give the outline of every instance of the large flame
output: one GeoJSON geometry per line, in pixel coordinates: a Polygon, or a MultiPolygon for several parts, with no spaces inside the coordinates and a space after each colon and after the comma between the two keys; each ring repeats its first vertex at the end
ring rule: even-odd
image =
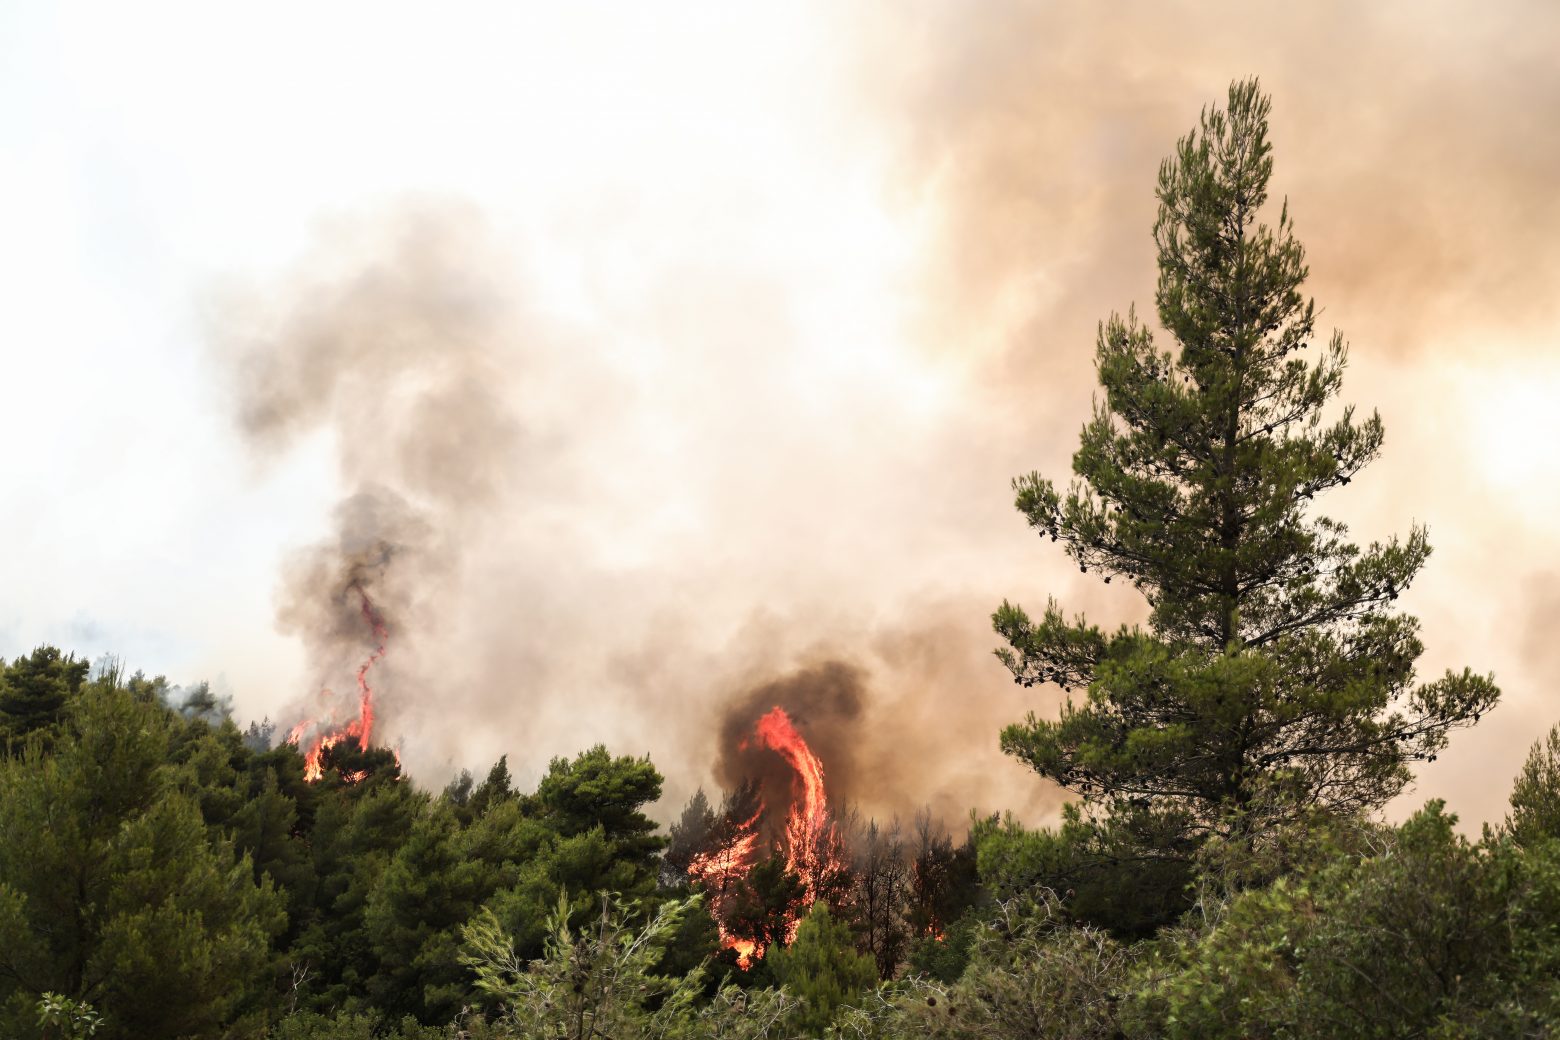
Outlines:
{"type": "MultiPolygon", "coordinates": [[[[374,692],[368,678],[370,670],[386,653],[388,631],[382,616],[360,584],[354,583],[348,588],[359,596],[362,616],[369,627],[374,643],[373,649],[357,670],[358,710],[356,717],[340,725],[333,717],[323,721],[317,718],[307,718],[296,725],[288,734],[287,742],[300,746],[304,736],[312,731],[317,731],[305,754],[304,780],[311,782],[319,781],[323,775],[321,756],[325,750],[335,746],[348,737],[356,738],[358,746],[365,749],[370,746],[375,718],[374,692]]],[[[360,771],[343,776],[349,783],[364,779],[365,774],[360,771]]],[[[322,691],[322,697],[329,698],[329,689],[322,691]]]]}
{"type": "Polygon", "coordinates": [[[737,885],[751,869],[756,859],[760,841],[757,826],[763,811],[761,804],[751,818],[735,824],[732,834],[709,850],[694,856],[687,869],[689,879],[700,886],[708,897],[710,910],[717,923],[722,947],[737,951],[739,966],[745,970],[750,967],[754,956],[763,954],[755,942],[729,933],[724,920],[724,911],[737,885]]]}
{"type": "MultiPolygon", "coordinates": [[[[800,787],[800,798],[795,800],[786,821],[785,838],[787,868],[801,878],[805,890],[804,905],[809,908],[818,898],[820,885],[830,872],[838,867],[838,842],[829,816],[822,764],[796,730],[788,714],[778,706],[759,719],[754,731],[763,745],[783,756],[796,772],[796,782],[800,787]]],[[[792,919],[787,939],[791,940],[800,921],[792,919]]]]}
{"type": "MultiPolygon", "coordinates": [[[[787,712],[778,705],[758,720],[753,733],[762,746],[782,756],[794,771],[792,803],[783,828],[783,847],[787,870],[801,878],[804,893],[800,912],[791,915],[786,923],[786,942],[794,939],[802,915],[819,898],[825,880],[842,869],[838,837],[829,814],[822,763],[799,734],[787,712]]],[[[738,965],[746,970],[766,949],[755,939],[730,933],[724,920],[726,908],[737,884],[747,877],[757,859],[761,840],[758,824],[764,809],[762,803],[751,818],[737,823],[713,848],[692,858],[687,876],[704,890],[721,935],[721,946],[738,952],[738,965]]]]}

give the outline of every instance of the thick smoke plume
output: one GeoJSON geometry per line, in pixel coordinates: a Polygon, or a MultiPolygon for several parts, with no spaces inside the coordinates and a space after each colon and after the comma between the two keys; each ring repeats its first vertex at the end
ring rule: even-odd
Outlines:
{"type": "MultiPolygon", "coordinates": [[[[748,781],[757,781],[768,809],[765,824],[771,831],[783,824],[786,808],[791,804],[796,780],[793,768],[754,737],[755,722],[772,708],[782,707],[815,754],[824,762],[827,792],[834,806],[848,804],[853,790],[859,750],[866,744],[869,736],[860,730],[865,702],[864,677],[859,670],[841,661],[826,661],[797,673],[756,686],[729,703],[721,726],[716,778],[729,791],[748,781]]],[[[769,833],[771,842],[779,835],[769,833]]]]}
{"type": "MultiPolygon", "coordinates": [[[[782,784],[777,756],[736,754],[732,734],[778,702],[791,709],[828,769],[832,795],[877,816],[909,815],[926,805],[957,822],[972,808],[1044,807],[1054,796],[996,753],[996,728],[1011,714],[1005,674],[989,655],[986,596],[950,598],[922,572],[881,582],[860,570],[891,576],[919,551],[883,511],[914,500],[915,473],[938,459],[880,455],[913,447],[921,434],[886,402],[844,386],[835,408],[879,416],[887,425],[843,455],[832,427],[792,422],[797,394],[718,358],[740,340],[707,336],[723,305],[691,313],[657,306],[640,318],[679,353],[679,370],[639,382],[601,336],[503,304],[526,296],[513,258],[501,262],[467,212],[427,209],[348,227],[278,285],[250,293],[224,309],[219,340],[235,381],[239,424],[264,458],[324,431],[348,495],[334,510],[331,537],[292,556],[279,584],[278,623],[307,648],[307,693],[288,710],[306,717],[340,717],[351,709],[352,676],[372,644],[354,593],[361,588],[384,614],[390,648],[378,665],[376,739],[400,744],[403,762],[432,781],[507,753],[522,776],[539,774],[549,759],[601,741],[621,752],[650,753],[668,776],[667,815],[700,784],[735,785],[753,770],[782,784]],[[680,382],[707,362],[728,372],[710,387],[680,382]],[[669,458],[647,453],[646,430],[677,445],[669,458]],[[858,534],[863,522],[882,525],[865,555],[858,534]]],[[[774,332],[745,349],[756,363],[774,344],[774,332]]]]}
{"type": "Polygon", "coordinates": [[[391,650],[374,672],[379,714],[394,725],[412,701],[439,687],[418,668],[461,589],[467,548],[480,533],[512,472],[518,430],[502,391],[508,377],[502,298],[477,275],[482,250],[474,230],[444,211],[411,213],[367,227],[345,228],[354,236],[306,265],[283,290],[235,302],[219,335],[235,376],[237,418],[246,436],[259,452],[272,453],[321,428],[330,431],[346,498],[335,508],[330,538],[295,553],[280,578],[278,625],[305,645],[311,684],[318,692],[296,708],[305,720],[339,724],[359,712],[354,674],[379,641],[365,613],[364,596],[382,618],[391,650]]]}
{"type": "Polygon", "coordinates": [[[1560,149],[1545,122],[1560,97],[1553,5],[1308,5],[1254,12],[1250,5],[929,2],[852,9],[794,7],[751,30],[724,21],[715,37],[690,32],[669,85],[638,40],[591,21],[578,31],[623,61],[565,61],[541,109],[519,117],[526,169],[543,172],[494,202],[509,223],[490,236],[468,210],[429,208],[332,229],[296,275],[223,312],[219,329],[241,426],[259,455],[332,448],[344,497],[329,537],[295,557],[280,585],[280,623],[310,649],[299,691],[346,691],[366,644],[345,587],[365,573],[390,627],[383,725],[412,770],[430,779],[508,754],[522,781],[598,740],[623,753],[650,753],[668,777],[666,816],[698,786],[726,786],[762,764],[734,752],[731,737],[767,699],[792,709],[847,801],[880,818],[928,803],[945,819],[1004,806],[1036,821],[1058,797],[996,748],[1001,725],[1058,703],[1056,690],[1017,691],[992,655],[988,614],[1005,596],[1037,608],[1049,594],[1107,627],[1142,617],[1142,603],[1119,583],[1106,590],[1033,539],[1011,507],[1009,478],[1034,468],[1063,479],[1090,403],[1095,323],[1117,309],[1152,314],[1154,171],[1202,108],[1252,72],[1274,96],[1275,198],[1288,195],[1324,317],[1355,344],[1343,397],[1382,410],[1389,436],[1383,461],[1326,507],[1365,541],[1426,521],[1439,552],[1404,604],[1425,618],[1426,668],[1495,669],[1508,702],[1448,750],[1413,797],[1447,794],[1467,818],[1499,816],[1507,783],[1465,780],[1516,769],[1514,752],[1555,719],[1536,693],[1555,667],[1535,636],[1555,606],[1530,571],[1555,554],[1538,473],[1560,370],[1553,361],[1560,149]],[[1467,591],[1504,588],[1521,602],[1469,617],[1467,591]]]}

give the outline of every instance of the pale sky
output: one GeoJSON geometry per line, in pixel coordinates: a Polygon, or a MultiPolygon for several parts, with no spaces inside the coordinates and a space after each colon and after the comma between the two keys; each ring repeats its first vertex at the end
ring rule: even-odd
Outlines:
{"type": "Polygon", "coordinates": [[[1274,97],[1275,195],[1289,197],[1323,317],[1354,344],[1344,396],[1387,421],[1385,459],[1325,506],[1367,542],[1427,521],[1436,553],[1405,605],[1425,619],[1423,674],[1465,665],[1497,674],[1504,705],[1454,744],[1396,810],[1441,796],[1470,821],[1497,817],[1526,746],[1560,717],[1556,510],[1560,505],[1560,134],[1560,24],[1548,3],[1350,5],[1121,4],[1077,14],[1043,3],[751,4],[16,3],[0,6],[0,274],[6,405],[0,412],[0,461],[10,504],[0,518],[0,656],[47,643],[232,693],[240,717],[286,717],[329,676],[276,617],[288,560],[332,534],[336,502],[378,479],[419,507],[445,561],[397,636],[385,727],[429,782],[507,751],[522,779],[595,741],[657,759],[674,803],[711,778],[716,715],[739,692],[828,656],[855,662],[871,688],[855,797],[874,809],[1008,807],[1042,820],[1056,802],[996,748],[996,729],[1055,697],[1014,687],[993,659],[987,614],[1005,597],[1039,608],[1049,594],[1104,621],[1134,618],[1134,597],[1084,581],[1012,511],[1007,479],[1032,467],[1062,478],[1090,399],[1093,326],[1113,309],[1153,309],[1152,188],[1158,161],[1233,78],[1256,73],[1274,97]],[[373,345],[330,392],[384,395],[325,404],[274,443],[257,444],[234,417],[248,374],[231,351],[318,299],[317,286],[369,272],[415,288],[430,280],[487,301],[474,345],[440,345],[437,329],[399,353],[373,345]],[[459,370],[503,404],[512,434],[497,455],[460,442],[461,415],[409,411],[405,398],[459,370]],[[503,472],[474,507],[395,476],[410,443],[454,429],[441,465],[503,472]],[[409,212],[434,230],[436,261],[400,232],[409,212]]]}

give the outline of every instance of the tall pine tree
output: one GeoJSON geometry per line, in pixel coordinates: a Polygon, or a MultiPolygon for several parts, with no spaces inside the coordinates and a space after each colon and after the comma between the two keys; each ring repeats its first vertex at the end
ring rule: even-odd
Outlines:
{"type": "Polygon", "coordinates": [[[1003,731],[1003,748],[1115,819],[1139,819],[1139,831],[1191,841],[1212,832],[1250,834],[1297,811],[1355,812],[1378,807],[1403,788],[1411,760],[1433,758],[1452,728],[1475,721],[1499,696],[1492,680],[1466,671],[1417,685],[1413,666],[1422,651],[1416,620],[1393,607],[1431,553],[1424,527],[1364,549],[1351,542],[1343,524],[1312,512],[1316,496],[1352,481],[1382,450],[1382,421],[1327,407],[1340,388],[1347,352],[1340,334],[1315,344],[1315,305],[1299,291],[1307,270],[1285,203],[1274,227],[1261,222],[1272,164],[1267,134],[1269,100],[1249,81],[1231,85],[1226,110],[1208,110],[1159,171],[1157,315],[1179,351],[1162,351],[1132,311],[1100,325],[1096,366],[1103,391],[1072,462],[1077,477],[1065,494],[1037,473],[1014,480],[1018,508],[1038,532],[1060,542],[1081,570],[1132,582],[1152,607],[1147,626],[1107,633],[1051,603],[1038,621],[1007,602],[994,614],[995,627],[1010,645],[997,653],[1024,687],[1050,682],[1087,696],[1066,702],[1057,721],[1030,718],[1003,731]]]}

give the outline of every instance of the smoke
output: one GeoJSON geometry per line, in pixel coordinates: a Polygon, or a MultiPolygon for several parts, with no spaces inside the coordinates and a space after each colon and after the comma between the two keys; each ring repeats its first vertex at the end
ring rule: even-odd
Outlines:
{"type": "Polygon", "coordinates": [[[341,225],[331,246],[305,261],[284,288],[233,293],[224,303],[213,335],[231,374],[238,425],[257,453],[270,457],[320,427],[331,432],[344,498],[334,511],[331,537],[317,545],[298,549],[283,569],[277,594],[278,627],[303,642],[313,694],[293,710],[328,725],[356,717],[358,694],[352,677],[379,641],[361,598],[366,596],[385,623],[391,654],[373,676],[381,711],[395,712],[437,686],[419,666],[428,662],[428,646],[447,635],[442,623],[462,593],[469,553],[511,480],[521,440],[512,405],[504,396],[515,352],[507,334],[504,297],[481,272],[488,261],[474,218],[448,210],[410,209],[373,224],[341,225]]]}
{"type": "MultiPolygon", "coordinates": [[[[564,62],[584,115],[524,123],[529,196],[489,224],[470,206],[422,204],[335,221],[293,274],[223,302],[213,332],[246,442],[271,465],[322,440],[333,450],[343,497],[328,538],[300,550],[280,577],[278,623],[308,649],[300,712],[322,688],[348,694],[368,637],[348,590],[357,581],[385,612],[381,726],[412,771],[428,781],[508,755],[523,784],[560,756],[602,741],[618,753],[649,753],[668,778],[664,817],[696,789],[783,767],[734,744],[764,710],[781,703],[825,762],[833,798],[877,816],[1008,808],[1033,821],[1055,810],[1058,794],[996,748],[1002,724],[1057,708],[1055,691],[1018,691],[991,654],[990,611],[1005,597],[1038,607],[1048,595],[1108,626],[1142,617],[1142,602],[1119,584],[1106,590],[1033,538],[1010,506],[1009,478],[1033,468],[1063,480],[1090,402],[1095,323],[1132,303],[1152,317],[1154,170],[1204,106],[1253,71],[1274,96],[1275,196],[1287,195],[1314,272],[1307,288],[1356,346],[1345,398],[1382,408],[1390,436],[1384,461],[1328,508],[1370,540],[1427,519],[1442,550],[1404,604],[1424,616],[1431,663],[1531,675],[1505,612],[1467,618],[1468,588],[1523,584],[1521,560],[1553,553],[1549,533],[1495,512],[1485,463],[1441,429],[1508,415],[1505,385],[1524,378],[1556,323],[1560,152],[1544,121],[1560,96],[1552,49],[1560,16],[1550,5],[1263,8],[1134,2],[1099,9],[1016,2],[935,3],[792,14],[749,34],[726,22],[672,71],[632,61],[642,44],[587,21],[575,42],[606,33],[636,79],[595,88],[618,64],[564,62]],[[1513,379],[1474,385],[1461,373],[1495,352],[1513,379]]],[[[1496,814],[1504,793],[1470,795],[1464,777],[1510,757],[1511,734],[1537,728],[1531,703],[1494,722],[1502,747],[1459,739],[1426,778],[1426,793],[1460,793],[1473,818],[1496,814]]]]}
{"type": "MultiPolygon", "coordinates": [[[[606,334],[506,302],[528,298],[521,263],[502,253],[469,210],[426,205],[337,225],[289,276],[224,298],[213,329],[241,428],[257,457],[274,464],[310,436],[327,435],[344,490],[327,540],[297,550],[282,573],[277,595],[278,628],[304,645],[309,673],[283,718],[348,719],[355,708],[353,675],[375,644],[355,593],[370,596],[388,626],[387,654],[375,665],[376,741],[399,743],[407,767],[432,781],[507,753],[522,779],[598,740],[624,753],[650,753],[668,777],[666,815],[699,784],[735,785],[752,771],[788,785],[784,764],[770,754],[731,757],[737,733],[775,703],[787,705],[827,767],[832,799],[878,816],[909,815],[926,804],[956,822],[972,808],[1053,808],[1056,796],[996,750],[996,731],[1016,710],[985,631],[992,595],[963,593],[949,552],[967,553],[961,533],[901,521],[927,512],[920,489],[945,461],[933,427],[869,385],[840,387],[841,399],[805,423],[794,417],[814,388],[790,386],[764,371],[795,333],[784,323],[755,336],[749,308],[730,298],[786,288],[710,280],[711,301],[691,310],[674,293],[606,334]],[[658,335],[676,363],[644,373],[612,348],[626,324],[658,335]],[[844,451],[837,423],[853,416],[865,425],[844,451]],[[749,341],[734,359],[728,355],[740,329],[749,341]],[[699,385],[710,366],[721,373],[715,385],[699,385]]],[[[1000,480],[959,496],[1006,507],[1000,480]]]]}
{"type": "MultiPolygon", "coordinates": [[[[1556,385],[1553,348],[1560,306],[1551,288],[1559,280],[1560,138],[1544,129],[1560,97],[1560,8],[1524,0],[1475,8],[1453,3],[1295,6],[1130,2],[1095,8],[1007,0],[978,8],[933,0],[910,7],[881,4],[854,27],[865,53],[857,83],[892,144],[892,184],[903,205],[930,229],[917,281],[925,297],[917,338],[930,352],[960,351],[985,402],[991,440],[1026,446],[1030,466],[1060,477],[1092,393],[1091,351],[1095,322],[1132,304],[1152,321],[1154,170],[1204,106],[1221,102],[1228,82],[1255,74],[1273,98],[1274,206],[1286,197],[1312,271],[1306,288],[1353,346],[1343,399],[1381,410],[1389,434],[1385,456],[1359,483],[1323,507],[1368,541],[1427,521],[1437,553],[1404,605],[1425,620],[1426,676],[1448,667],[1493,670],[1505,690],[1502,707],[1474,731],[1460,734],[1395,811],[1438,795],[1472,822],[1499,816],[1523,746],[1554,721],[1552,664],[1525,632],[1553,629],[1552,597],[1535,591],[1529,570],[1554,555],[1550,406],[1556,385]],[[1470,594],[1490,602],[1470,611],[1470,594]]],[[[1027,583],[1075,604],[1053,567],[1027,583]]]]}
{"type": "MultiPolygon", "coordinates": [[[[1001,725],[1017,717],[1019,704],[1006,673],[992,661],[980,602],[927,608],[924,614],[876,632],[861,630],[834,633],[835,654],[819,649],[790,672],[760,679],[721,698],[714,778],[727,791],[750,779],[758,782],[770,807],[789,805],[795,774],[782,758],[754,739],[754,723],[773,707],[783,707],[824,766],[830,803],[838,811],[877,819],[908,818],[924,808],[935,818],[958,826],[970,811],[1012,810],[1027,818],[1038,818],[1058,807],[1058,793],[1018,764],[993,755],[1001,725]]],[[[775,826],[784,816],[771,812],[766,825],[775,826]]]]}
{"type": "MultiPolygon", "coordinates": [[[[1096,320],[1134,300],[1152,309],[1154,170],[1202,107],[1221,101],[1228,82],[1255,73],[1274,98],[1275,198],[1288,197],[1314,273],[1309,287],[1343,329],[1373,352],[1423,356],[1472,331],[1483,338],[1552,329],[1560,313],[1550,287],[1560,272],[1560,244],[1550,232],[1560,217],[1560,200],[1550,188],[1560,174],[1560,143],[1542,128],[1560,97],[1560,74],[1550,56],[1560,33],[1560,11],[1544,2],[1513,2],[1472,9],[1456,3],[1358,5],[1334,2],[1296,6],[1129,2],[1105,10],[1013,0],[969,7],[935,0],[914,6],[882,5],[856,29],[867,50],[860,85],[881,104],[875,115],[894,128],[900,194],[929,211],[938,238],[928,254],[928,283],[946,304],[931,309],[940,319],[996,325],[1000,371],[1049,379],[1068,358],[1087,358],[1087,335],[1096,320]]],[[[939,341],[965,349],[967,339],[939,327],[939,341]]]]}
{"type": "Polygon", "coordinates": [[[862,746],[864,735],[859,729],[866,697],[863,672],[843,661],[825,661],[787,676],[763,683],[741,694],[727,706],[720,728],[720,757],[715,764],[717,780],[732,790],[746,780],[758,780],[770,806],[787,802],[776,795],[789,789],[794,773],[784,761],[754,738],[754,723],[773,707],[783,707],[816,755],[824,762],[830,794],[837,801],[849,801],[853,783],[854,749],[862,746]]]}

